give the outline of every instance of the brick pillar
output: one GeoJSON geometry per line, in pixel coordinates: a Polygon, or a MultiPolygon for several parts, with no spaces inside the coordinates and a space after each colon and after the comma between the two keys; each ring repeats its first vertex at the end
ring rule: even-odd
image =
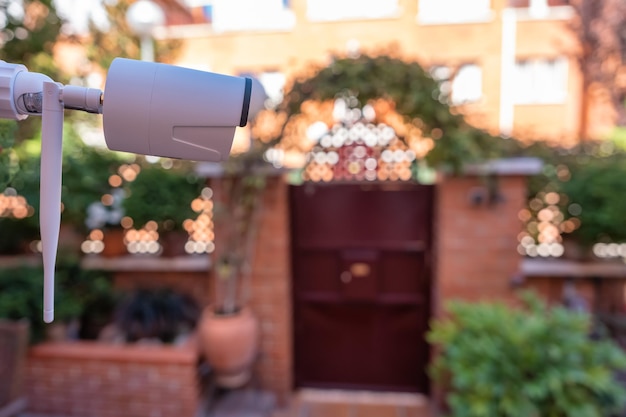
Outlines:
{"type": "MultiPolygon", "coordinates": [[[[262,202],[258,208],[255,242],[253,248],[250,288],[250,305],[260,324],[260,350],[254,376],[256,385],[277,395],[278,401],[283,405],[292,391],[292,327],[290,237],[290,231],[288,197],[288,186],[280,176],[267,178],[267,186],[262,195],[262,202]]],[[[211,181],[215,200],[219,201],[224,191],[220,179],[211,181]]],[[[217,219],[215,226],[216,255],[221,249],[220,239],[223,227],[217,219]]],[[[215,278],[211,272],[211,281],[215,278]]]]}
{"type": "Polygon", "coordinates": [[[261,329],[261,350],[257,368],[257,373],[262,386],[277,394],[280,403],[284,403],[288,398],[293,386],[292,364],[293,360],[292,341],[292,308],[291,285],[290,233],[288,194],[288,186],[282,178],[276,177],[270,179],[264,196],[256,242],[252,274],[252,283],[251,304],[260,321],[261,329]]]}
{"type": "Polygon", "coordinates": [[[523,229],[517,213],[525,206],[527,186],[525,176],[501,176],[496,179],[500,197],[499,201],[491,204],[485,200],[487,196],[484,179],[476,176],[464,176],[444,178],[438,186],[436,206],[437,214],[437,222],[435,230],[436,248],[436,261],[433,298],[435,316],[439,316],[447,301],[453,299],[477,300],[482,299],[510,299],[513,295],[513,290],[510,284],[512,278],[518,273],[521,257],[517,251],[517,236],[523,229]]]}

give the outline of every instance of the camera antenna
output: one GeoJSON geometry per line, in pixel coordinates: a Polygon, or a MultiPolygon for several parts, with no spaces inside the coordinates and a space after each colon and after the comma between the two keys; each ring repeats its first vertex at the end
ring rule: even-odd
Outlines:
{"type": "Polygon", "coordinates": [[[22,120],[31,115],[38,115],[42,117],[42,130],[40,176],[40,225],[44,279],[43,320],[48,324],[54,320],[54,296],[56,257],[58,246],[61,212],[62,162],[62,148],[64,108],[82,110],[92,113],[102,113],[102,91],[96,89],[74,86],[67,86],[54,82],[48,77],[42,74],[29,72],[25,66],[0,61],[0,118],[22,120]]]}

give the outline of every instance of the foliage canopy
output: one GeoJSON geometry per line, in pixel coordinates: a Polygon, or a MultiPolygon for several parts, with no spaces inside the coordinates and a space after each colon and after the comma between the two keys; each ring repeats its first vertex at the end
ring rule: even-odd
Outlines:
{"type": "Polygon", "coordinates": [[[439,85],[420,64],[385,55],[376,56],[364,54],[354,58],[334,56],[331,64],[308,77],[296,80],[287,93],[280,107],[290,117],[299,113],[304,102],[309,100],[318,101],[332,100],[342,96],[352,96],[357,98],[362,106],[375,99],[388,99],[394,104],[396,112],[404,118],[404,122],[418,128],[435,139],[435,147],[425,157],[432,166],[448,166],[458,170],[464,163],[482,161],[498,155],[500,138],[496,138],[484,131],[471,126],[465,121],[463,116],[454,112],[442,97],[439,85]]]}

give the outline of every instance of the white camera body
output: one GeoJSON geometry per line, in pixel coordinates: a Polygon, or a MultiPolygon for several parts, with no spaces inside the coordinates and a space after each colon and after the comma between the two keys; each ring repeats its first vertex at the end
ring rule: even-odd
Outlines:
{"type": "Polygon", "coordinates": [[[102,112],[105,138],[108,147],[113,150],[165,157],[216,162],[226,159],[229,155],[236,126],[246,126],[252,91],[252,83],[250,79],[205,72],[162,64],[116,58],[108,71],[102,112]]]}

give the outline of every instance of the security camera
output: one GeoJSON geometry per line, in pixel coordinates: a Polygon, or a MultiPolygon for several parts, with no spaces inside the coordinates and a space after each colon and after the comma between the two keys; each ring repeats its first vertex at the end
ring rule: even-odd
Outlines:
{"type": "Polygon", "coordinates": [[[113,62],[107,74],[103,107],[103,122],[105,139],[109,149],[149,155],[216,162],[224,159],[229,155],[236,127],[247,125],[252,88],[252,79],[210,73],[162,64],[117,58],[113,62]]]}
{"type": "Polygon", "coordinates": [[[25,66],[0,61],[0,118],[22,120],[31,115],[42,116],[42,140],[40,188],[40,221],[44,275],[44,322],[52,322],[54,315],[54,276],[61,215],[61,178],[63,119],[64,109],[82,110],[90,113],[103,114],[104,135],[108,147],[113,150],[158,156],[203,161],[220,161],[228,158],[236,128],[246,126],[249,117],[261,109],[259,97],[265,95],[259,83],[250,79],[188,69],[164,64],[117,58],[113,62],[108,72],[104,93],[97,89],[74,86],[64,86],[51,80],[47,75],[29,72],[25,66]]]}

